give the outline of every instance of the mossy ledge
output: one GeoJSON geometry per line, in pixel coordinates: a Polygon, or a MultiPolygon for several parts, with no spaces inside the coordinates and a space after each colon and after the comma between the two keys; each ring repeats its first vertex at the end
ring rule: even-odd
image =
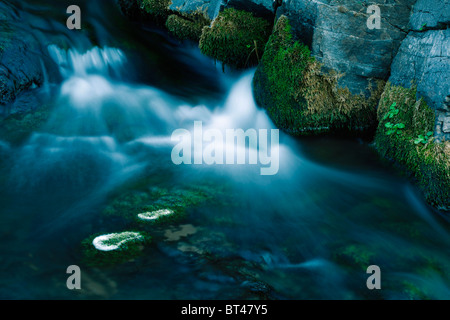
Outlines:
{"type": "Polygon", "coordinates": [[[271,28],[271,24],[262,18],[255,17],[252,13],[244,11],[237,10],[230,8],[220,12],[218,16],[213,22],[211,27],[204,27],[199,44],[200,49],[202,53],[222,62],[226,65],[232,66],[238,68],[243,68],[253,66],[257,64],[262,56],[265,44],[270,34],[271,28]]]}
{"type": "Polygon", "coordinates": [[[376,107],[384,85],[383,81],[378,81],[376,88],[368,88],[371,94],[367,99],[363,94],[357,95],[352,94],[348,88],[338,88],[338,80],[340,76],[334,72],[324,74],[321,70],[322,65],[315,60],[307,46],[293,39],[290,23],[286,16],[280,16],[266,45],[264,54],[255,74],[253,85],[255,100],[261,106],[267,109],[268,114],[279,128],[293,135],[306,135],[344,131],[345,133],[354,132],[358,134],[365,131],[374,133],[376,126],[376,107]]]}
{"type": "Polygon", "coordinates": [[[409,89],[387,83],[379,104],[378,111],[379,124],[375,138],[375,147],[382,156],[397,163],[415,179],[422,190],[428,203],[441,210],[450,211],[450,142],[437,143],[432,136],[435,120],[434,112],[422,99],[416,100],[416,90],[415,86],[409,89]]]}

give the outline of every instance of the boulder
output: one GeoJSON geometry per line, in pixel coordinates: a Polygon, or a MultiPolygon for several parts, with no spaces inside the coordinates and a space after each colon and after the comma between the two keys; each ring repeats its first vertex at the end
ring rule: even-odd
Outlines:
{"type": "Polygon", "coordinates": [[[367,22],[370,16],[367,12],[368,4],[357,0],[345,0],[341,1],[329,0],[289,0],[283,2],[277,11],[277,16],[286,15],[289,19],[293,28],[295,37],[310,47],[313,55],[322,63],[325,71],[334,70],[344,75],[339,81],[339,86],[348,87],[351,93],[358,94],[362,91],[368,95],[367,87],[370,79],[380,79],[385,80],[389,77],[390,64],[407,32],[411,8],[416,0],[382,1],[374,1],[369,4],[377,4],[381,11],[381,29],[368,29],[367,22]]]}
{"type": "Polygon", "coordinates": [[[241,10],[253,13],[257,17],[262,17],[272,22],[275,16],[276,5],[274,0],[172,0],[172,2],[168,9],[182,13],[192,13],[199,10],[206,12],[208,17],[213,20],[217,17],[220,12],[228,8],[233,8],[237,10],[241,10]]]}

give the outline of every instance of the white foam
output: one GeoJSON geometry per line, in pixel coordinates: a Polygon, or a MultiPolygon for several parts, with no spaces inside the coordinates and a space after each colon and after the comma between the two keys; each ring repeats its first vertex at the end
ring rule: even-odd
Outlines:
{"type": "Polygon", "coordinates": [[[143,240],[143,236],[136,232],[123,232],[121,233],[113,233],[99,236],[94,239],[92,243],[97,250],[104,251],[113,251],[119,249],[121,245],[129,241],[136,240],[143,240]],[[115,244],[107,244],[107,242],[112,241],[116,238],[120,238],[124,237],[124,239],[120,241],[115,244]]]}

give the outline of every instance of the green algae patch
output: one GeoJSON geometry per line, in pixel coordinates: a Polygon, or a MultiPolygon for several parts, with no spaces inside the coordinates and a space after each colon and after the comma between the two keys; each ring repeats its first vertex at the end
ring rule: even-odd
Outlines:
{"type": "Polygon", "coordinates": [[[371,93],[368,99],[364,94],[356,95],[352,94],[348,88],[340,88],[337,83],[341,75],[332,71],[326,74],[321,71],[322,67],[314,58],[306,45],[294,40],[289,21],[286,16],[281,16],[278,20],[272,34],[267,42],[263,56],[255,74],[253,82],[253,89],[256,102],[267,110],[268,114],[277,126],[287,132],[294,135],[307,135],[339,131],[350,132],[374,131],[376,127],[376,107],[384,85],[384,82],[377,82],[375,89],[371,84],[368,89],[371,93]]]}
{"type": "Polygon", "coordinates": [[[380,100],[378,111],[379,123],[375,138],[375,147],[382,156],[394,162],[416,181],[423,192],[428,203],[441,210],[450,210],[450,142],[437,143],[429,133],[433,131],[435,120],[434,112],[422,99],[416,100],[416,88],[414,87],[408,89],[388,83],[380,100]],[[419,141],[420,136],[428,138],[419,141]]]}
{"type": "Polygon", "coordinates": [[[151,242],[151,238],[149,234],[139,231],[125,231],[123,232],[93,235],[89,237],[82,242],[82,247],[86,264],[93,266],[105,266],[123,263],[131,260],[141,255],[145,246],[151,242]]]}
{"type": "Polygon", "coordinates": [[[263,19],[256,17],[251,13],[233,9],[224,9],[213,22],[211,27],[204,27],[200,40],[199,46],[202,53],[222,62],[223,64],[238,68],[243,68],[252,66],[257,64],[262,56],[265,44],[270,34],[270,23],[263,19]]]}
{"type": "Polygon", "coordinates": [[[13,144],[19,144],[25,140],[34,132],[40,129],[47,121],[50,117],[51,112],[51,108],[47,106],[43,106],[37,110],[25,113],[11,115],[4,119],[0,121],[0,135],[1,139],[5,140],[13,144]]]}
{"type": "Polygon", "coordinates": [[[173,14],[169,16],[165,24],[170,33],[176,37],[182,40],[189,40],[198,42],[202,34],[202,31],[205,26],[209,26],[211,24],[211,20],[202,12],[196,12],[192,13],[181,13],[177,15],[173,14]]]}
{"type": "Polygon", "coordinates": [[[334,258],[338,261],[344,264],[352,267],[356,267],[362,270],[366,271],[368,266],[372,265],[371,261],[375,253],[373,252],[364,245],[360,244],[351,244],[340,249],[335,253],[334,258]]]}

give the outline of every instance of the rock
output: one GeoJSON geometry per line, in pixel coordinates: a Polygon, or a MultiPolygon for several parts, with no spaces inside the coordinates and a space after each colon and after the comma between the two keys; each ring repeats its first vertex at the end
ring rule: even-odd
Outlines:
{"type": "Polygon", "coordinates": [[[222,62],[226,65],[232,66],[238,68],[243,68],[256,65],[261,57],[265,45],[271,31],[271,26],[267,21],[248,12],[228,8],[221,12],[209,28],[204,28],[200,39],[199,46],[201,52],[222,62]]]}
{"type": "Polygon", "coordinates": [[[215,19],[218,15],[221,7],[222,1],[220,0],[172,0],[172,4],[168,8],[174,11],[177,11],[181,13],[193,13],[197,11],[202,11],[206,12],[208,16],[211,20],[215,19]]]}
{"type": "Polygon", "coordinates": [[[6,108],[6,104],[11,103],[20,93],[32,87],[41,85],[43,81],[43,76],[41,64],[39,56],[34,53],[33,42],[27,36],[21,39],[17,38],[17,35],[12,35],[10,42],[3,52],[0,59],[0,107],[6,108]]]}
{"type": "Polygon", "coordinates": [[[43,84],[44,78],[44,67],[49,75],[53,77],[55,65],[50,60],[44,44],[39,39],[39,31],[35,34],[22,27],[23,22],[20,11],[16,10],[13,6],[7,3],[0,3],[0,38],[0,116],[5,116],[16,113],[22,113],[34,110],[40,106],[40,102],[34,97],[24,94],[20,103],[14,103],[15,100],[30,89],[35,89],[43,84]]]}
{"type": "Polygon", "coordinates": [[[183,13],[192,13],[196,11],[202,11],[206,12],[209,18],[213,20],[218,16],[220,12],[226,9],[231,8],[238,10],[241,10],[253,13],[257,17],[261,17],[272,22],[275,16],[275,0],[172,0],[172,3],[169,7],[169,9],[183,13]]]}
{"type": "Polygon", "coordinates": [[[92,242],[93,246],[98,250],[103,251],[114,251],[119,249],[131,243],[143,242],[144,238],[140,233],[136,232],[123,232],[121,233],[115,233],[103,235],[96,237],[92,242]]]}
{"type": "Polygon", "coordinates": [[[272,23],[275,17],[276,1],[272,0],[224,0],[221,7],[221,11],[228,8],[233,8],[237,10],[241,10],[253,13],[254,16],[264,18],[272,23]]]}
{"type": "Polygon", "coordinates": [[[304,44],[294,41],[289,19],[282,15],[278,20],[273,32],[265,48],[264,54],[254,76],[253,85],[255,101],[261,106],[265,108],[277,127],[293,135],[309,135],[334,132],[344,132],[355,134],[372,131],[376,126],[376,106],[383,87],[382,83],[374,84],[375,90],[370,90],[370,96],[367,100],[364,95],[354,95],[346,88],[338,88],[338,76],[332,73],[321,73],[321,66],[316,60],[312,58],[309,50],[304,44]]]}
{"type": "Polygon", "coordinates": [[[370,78],[386,80],[389,75],[389,67],[401,42],[406,35],[410,13],[410,7],[416,0],[401,0],[394,3],[382,1],[373,1],[380,6],[382,20],[380,29],[370,30],[367,26],[368,15],[366,5],[360,1],[354,0],[335,1],[331,0],[289,0],[283,2],[281,6],[277,11],[277,16],[286,15],[292,24],[295,37],[310,47],[313,55],[324,64],[324,70],[334,70],[345,75],[339,81],[340,87],[348,87],[353,94],[358,94],[362,91],[368,94],[366,89],[370,78]]]}

